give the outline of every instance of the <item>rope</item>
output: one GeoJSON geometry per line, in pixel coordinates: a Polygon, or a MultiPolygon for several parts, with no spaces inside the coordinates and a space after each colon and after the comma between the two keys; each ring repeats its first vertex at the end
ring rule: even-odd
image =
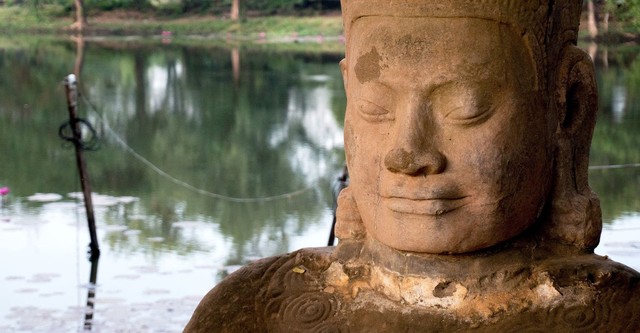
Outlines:
{"type": "Polygon", "coordinates": [[[59,126],[58,134],[60,138],[77,146],[81,149],[85,151],[95,151],[99,149],[100,141],[96,131],[89,121],[81,118],[78,118],[74,120],[70,120],[65,122],[59,126]],[[76,139],[73,134],[73,129],[75,126],[79,126],[81,135],[80,139],[76,139]],[[83,125],[86,128],[90,135],[86,138],[82,129],[83,125]]]}
{"type": "Polygon", "coordinates": [[[239,203],[250,203],[276,201],[276,200],[287,199],[300,195],[314,188],[313,184],[299,190],[283,194],[265,197],[251,198],[245,198],[233,197],[211,192],[197,187],[174,177],[157,166],[136,151],[125,142],[109,125],[102,115],[93,104],[89,101],[85,95],[79,92],[79,94],[84,102],[96,114],[112,137],[121,145],[121,147],[135,158],[142,163],[158,174],[166,178],[175,184],[183,187],[199,194],[218,199],[239,203]]]}

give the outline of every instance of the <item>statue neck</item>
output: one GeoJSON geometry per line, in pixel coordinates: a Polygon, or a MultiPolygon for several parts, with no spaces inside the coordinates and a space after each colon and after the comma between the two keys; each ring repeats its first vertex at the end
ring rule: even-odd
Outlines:
{"type": "Polygon", "coordinates": [[[341,241],[333,254],[342,262],[381,268],[403,275],[424,276],[446,276],[452,279],[461,280],[468,276],[487,276],[492,275],[499,271],[510,270],[519,267],[529,267],[545,259],[576,255],[575,248],[561,245],[541,246],[531,239],[515,239],[481,251],[463,254],[435,254],[407,252],[394,249],[368,236],[361,240],[356,241],[352,240],[341,241]]]}

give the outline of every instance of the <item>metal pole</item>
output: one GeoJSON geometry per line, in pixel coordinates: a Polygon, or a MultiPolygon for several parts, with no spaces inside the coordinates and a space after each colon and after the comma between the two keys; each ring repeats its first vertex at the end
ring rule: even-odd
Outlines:
{"type": "Polygon", "coordinates": [[[95,299],[97,286],[97,278],[98,266],[99,258],[91,258],[91,267],[87,297],[87,302],[85,312],[84,330],[89,332],[92,328],[93,324],[93,316],[95,303],[95,299]]]}
{"type": "Polygon", "coordinates": [[[73,133],[73,140],[75,148],[77,166],[80,178],[81,187],[83,192],[85,208],[86,209],[88,226],[90,235],[89,255],[92,260],[99,258],[100,254],[96,230],[92,199],[91,189],[86,168],[86,163],[84,159],[82,146],[81,142],[82,138],[82,133],[78,122],[77,113],[77,81],[74,74],[70,74],[64,80],[71,128],[73,133]]]}
{"type": "Polygon", "coordinates": [[[338,181],[333,194],[334,199],[333,212],[333,218],[328,241],[328,246],[333,246],[335,242],[335,228],[337,220],[337,210],[338,202],[337,202],[340,191],[348,186],[349,178],[348,170],[346,165],[345,165],[341,174],[337,179],[338,181]]]}

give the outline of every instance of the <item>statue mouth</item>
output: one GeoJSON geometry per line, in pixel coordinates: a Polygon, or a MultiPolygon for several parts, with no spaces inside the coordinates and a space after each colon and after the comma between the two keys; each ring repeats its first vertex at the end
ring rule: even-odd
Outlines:
{"type": "Polygon", "coordinates": [[[467,205],[466,196],[462,196],[458,197],[436,198],[423,198],[387,197],[383,197],[383,202],[387,208],[394,212],[406,214],[433,216],[441,216],[463,207],[467,205]]]}
{"type": "Polygon", "coordinates": [[[470,196],[458,185],[444,178],[437,179],[433,179],[429,181],[401,178],[385,180],[379,190],[379,193],[382,205],[394,213],[436,217],[446,214],[459,209],[471,203],[470,196]]]}

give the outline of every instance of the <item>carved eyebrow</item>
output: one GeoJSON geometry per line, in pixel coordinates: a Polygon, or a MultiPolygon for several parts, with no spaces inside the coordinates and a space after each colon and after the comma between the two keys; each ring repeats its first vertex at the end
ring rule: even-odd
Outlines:
{"type": "Polygon", "coordinates": [[[381,76],[380,78],[364,83],[358,85],[361,87],[371,87],[384,93],[402,91],[409,89],[419,89],[427,96],[438,89],[454,87],[463,88],[470,88],[469,85],[496,85],[497,82],[506,82],[506,78],[505,73],[499,72],[492,72],[485,66],[478,65],[482,69],[470,70],[471,64],[466,64],[469,66],[462,66],[462,72],[457,72],[458,68],[438,77],[434,77],[426,78],[422,81],[407,81],[405,77],[391,76],[381,76]]]}
{"type": "Polygon", "coordinates": [[[366,91],[368,96],[373,92],[374,94],[383,96],[392,94],[395,89],[390,85],[383,81],[378,79],[364,83],[358,83],[356,91],[359,93],[353,97],[362,97],[363,93],[361,92],[366,91]]]}

